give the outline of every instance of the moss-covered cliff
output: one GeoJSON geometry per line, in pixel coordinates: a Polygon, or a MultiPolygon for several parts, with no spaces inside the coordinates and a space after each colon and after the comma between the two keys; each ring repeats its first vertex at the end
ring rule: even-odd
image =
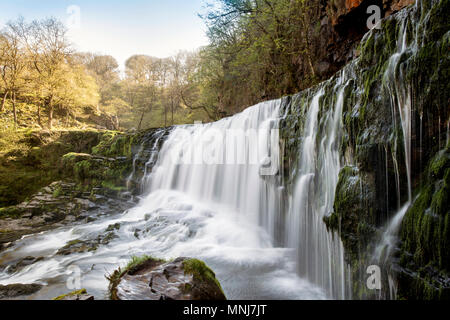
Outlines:
{"type": "MultiPolygon", "coordinates": [[[[448,196],[446,173],[448,151],[443,150],[448,142],[450,76],[449,41],[450,24],[447,14],[450,10],[450,2],[422,0],[383,20],[379,29],[372,29],[364,38],[359,47],[359,57],[328,81],[292,97],[285,98],[285,115],[281,125],[284,144],[284,175],[289,189],[296,176],[297,158],[301,149],[303,129],[307,110],[313,96],[321,90],[319,119],[326,116],[326,111],[336,105],[339,89],[344,88],[342,130],[339,144],[341,168],[335,195],[334,209],[324,220],[330,230],[337,230],[345,246],[346,260],[352,271],[353,298],[368,298],[389,297],[389,290],[398,289],[398,298],[438,298],[447,297],[450,288],[448,268],[449,237],[448,196]],[[401,226],[400,239],[389,266],[382,266],[384,278],[382,292],[368,290],[366,286],[366,268],[375,262],[372,255],[386,225],[399,209],[408,201],[412,203],[401,226]],[[392,279],[389,285],[387,276],[392,279]]],[[[326,130],[325,126],[319,126],[319,130],[326,130]]]]}

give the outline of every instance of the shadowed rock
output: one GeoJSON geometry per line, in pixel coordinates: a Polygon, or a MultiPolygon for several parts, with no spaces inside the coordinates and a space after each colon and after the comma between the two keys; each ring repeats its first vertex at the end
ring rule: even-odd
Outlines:
{"type": "Polygon", "coordinates": [[[15,297],[30,295],[40,290],[43,286],[39,284],[10,284],[5,286],[1,285],[0,286],[0,299],[14,298],[15,297]]]}

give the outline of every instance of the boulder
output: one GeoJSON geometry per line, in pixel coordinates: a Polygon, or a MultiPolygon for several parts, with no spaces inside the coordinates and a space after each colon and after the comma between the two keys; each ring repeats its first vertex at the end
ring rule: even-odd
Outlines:
{"type": "Polygon", "coordinates": [[[8,285],[0,285],[0,299],[4,299],[13,298],[17,297],[22,296],[30,295],[40,290],[43,286],[39,284],[10,284],[8,285]]]}
{"type": "Polygon", "coordinates": [[[218,281],[215,276],[214,272],[203,262],[196,259],[181,257],[169,262],[148,257],[136,263],[132,263],[124,270],[117,270],[110,278],[110,292],[112,300],[227,300],[218,281]]]}
{"type": "Polygon", "coordinates": [[[80,290],[75,291],[56,297],[52,299],[55,300],[70,300],[74,301],[85,300],[94,300],[94,296],[88,294],[85,288],[80,290]]]}

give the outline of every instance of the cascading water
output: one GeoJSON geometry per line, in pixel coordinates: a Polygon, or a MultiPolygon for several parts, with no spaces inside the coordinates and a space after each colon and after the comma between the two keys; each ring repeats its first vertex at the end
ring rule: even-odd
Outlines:
{"type": "MultiPolygon", "coordinates": [[[[328,231],[323,219],[332,214],[339,174],[344,165],[358,167],[351,153],[359,151],[347,149],[348,154],[342,154],[340,147],[347,133],[343,125],[364,110],[358,103],[365,88],[356,78],[364,72],[357,59],[331,79],[295,97],[261,103],[231,117],[213,123],[182,126],[152,132],[137,152],[128,184],[142,192],[139,203],[129,210],[112,215],[98,214],[97,220],[25,237],[0,254],[0,265],[7,265],[31,255],[40,259],[12,274],[6,269],[0,270],[0,284],[41,282],[48,285],[30,298],[51,298],[69,290],[65,283],[71,276],[67,269],[78,270],[82,286],[99,298],[105,298],[108,284],[104,276],[127,262],[132,255],[150,255],[162,258],[190,256],[202,259],[215,271],[229,299],[351,299],[349,268],[344,260],[344,250],[339,231],[328,231]],[[301,129],[295,130],[294,164],[285,177],[278,129],[288,114],[296,118],[301,129]],[[66,256],[57,253],[59,249],[74,240],[98,244],[99,236],[106,234],[114,226],[111,241],[99,244],[93,251],[75,252],[66,256]],[[346,99],[346,88],[351,87],[353,98],[346,99]],[[346,106],[346,100],[355,102],[356,107],[346,106]],[[302,109],[300,115],[292,111],[294,107],[302,109]]],[[[412,95],[402,68],[403,55],[416,50],[416,40],[408,42],[408,18],[398,14],[397,19],[401,19],[397,52],[390,57],[384,77],[385,92],[390,95],[394,125],[399,116],[403,141],[394,138],[396,145],[405,147],[403,157],[395,145],[384,149],[386,154],[392,152],[397,188],[398,212],[387,227],[372,257],[381,264],[387,264],[394,248],[401,221],[411,202],[411,119],[412,95]],[[401,205],[401,165],[404,156],[408,195],[406,205],[401,205]]],[[[395,293],[395,281],[391,278],[391,298],[395,293]]],[[[386,169],[386,186],[388,182],[388,173],[386,169]]],[[[387,198],[386,212],[390,208],[387,198]]]]}
{"type": "Polygon", "coordinates": [[[147,179],[149,175],[149,168],[152,168],[158,159],[158,153],[165,137],[170,129],[162,128],[149,132],[142,138],[142,142],[138,150],[133,158],[132,171],[126,182],[127,188],[130,190],[136,189],[140,193],[144,192],[147,184],[147,179]]]}
{"type": "MultiPolygon", "coordinates": [[[[279,155],[277,129],[281,100],[258,104],[235,116],[210,124],[178,127],[172,130],[159,153],[154,169],[142,181],[148,181],[148,188],[138,205],[122,214],[102,218],[87,224],[63,228],[24,238],[2,254],[2,265],[30,255],[44,257],[40,261],[13,274],[9,274],[7,269],[0,272],[0,284],[38,282],[47,284],[45,291],[41,290],[34,298],[49,298],[63,291],[68,267],[78,268],[82,281],[82,286],[98,297],[105,297],[107,284],[103,276],[123,264],[133,255],[147,254],[164,258],[173,258],[179,256],[192,256],[202,259],[214,269],[223,286],[228,298],[253,299],[320,299],[326,297],[326,292],[296,275],[296,258],[292,248],[274,248],[274,236],[279,218],[282,213],[281,204],[282,189],[277,175],[279,170],[279,155]],[[70,241],[94,241],[112,225],[121,225],[114,238],[108,245],[101,245],[93,252],[76,252],[66,256],[58,255],[56,251],[70,241]]],[[[148,148],[153,148],[154,143],[147,139],[148,148]]],[[[152,158],[152,153],[148,151],[148,163],[152,158]]]]}
{"type": "MultiPolygon", "coordinates": [[[[150,192],[163,189],[181,191],[203,202],[213,202],[227,206],[233,211],[245,215],[257,224],[262,220],[267,222],[265,226],[272,235],[275,228],[269,217],[279,215],[280,193],[275,182],[260,175],[262,162],[269,156],[274,160],[279,160],[278,145],[270,145],[270,135],[277,122],[280,100],[260,104],[246,110],[242,113],[226,119],[210,124],[178,127],[173,131],[161,150],[158,162],[150,180],[150,192]]],[[[273,165],[278,169],[277,161],[273,165]]],[[[273,141],[278,144],[278,138],[273,141]]]]}
{"type": "Polygon", "coordinates": [[[324,93],[323,88],[314,95],[307,113],[299,160],[298,174],[290,202],[286,227],[287,246],[297,248],[298,269],[300,275],[319,285],[326,290],[328,295],[337,299],[344,299],[349,297],[346,293],[346,278],[347,274],[344,259],[344,248],[337,233],[329,232],[324,223],[323,218],[331,213],[333,209],[335,191],[341,166],[341,157],[339,153],[339,144],[342,131],[342,114],[345,76],[344,71],[335,87],[337,98],[334,108],[330,106],[323,108],[325,112],[319,120],[320,100],[324,93]],[[323,127],[321,132],[318,128],[323,127]]]}
{"type": "Polygon", "coordinates": [[[402,19],[398,33],[397,50],[390,58],[383,79],[386,89],[390,96],[393,122],[394,128],[396,127],[396,117],[397,111],[400,118],[402,137],[400,142],[398,135],[394,141],[393,154],[397,188],[397,201],[399,205],[401,200],[399,167],[397,161],[397,146],[402,143],[404,150],[404,158],[406,171],[407,191],[407,201],[402,206],[398,205],[398,210],[386,226],[379,242],[376,246],[373,255],[373,260],[380,265],[388,269],[386,273],[388,278],[389,294],[389,299],[395,299],[397,290],[396,286],[395,275],[390,269],[390,263],[394,249],[397,244],[397,235],[404,217],[412,202],[411,153],[412,120],[411,118],[412,112],[411,87],[406,79],[404,69],[401,64],[401,59],[404,54],[412,54],[417,51],[417,25],[413,39],[409,45],[407,42],[408,26],[406,17],[398,16],[402,19]]]}
{"type": "MultiPolygon", "coordinates": [[[[0,273],[1,283],[57,282],[54,291],[62,286],[65,268],[72,265],[80,268],[84,287],[94,294],[101,295],[107,286],[102,277],[133,255],[149,254],[160,257],[193,256],[204,260],[213,267],[229,298],[253,299],[258,298],[292,298],[296,299],[321,298],[345,298],[344,286],[343,249],[338,236],[327,232],[322,219],[332,208],[334,191],[340,166],[336,141],[339,137],[342,108],[342,88],[340,88],[335,108],[329,108],[323,121],[318,119],[320,93],[316,95],[309,109],[308,129],[305,135],[303,150],[308,152],[299,158],[301,168],[295,190],[290,202],[288,215],[299,223],[282,224],[285,214],[283,201],[285,197],[280,176],[280,157],[278,129],[281,100],[264,102],[230,118],[204,125],[180,126],[173,129],[162,146],[152,170],[142,177],[141,184],[149,183],[146,192],[138,205],[125,213],[101,219],[92,223],[26,237],[3,255],[3,262],[16,260],[32,253],[46,258],[14,274],[0,273]],[[69,241],[77,240],[90,241],[112,224],[121,224],[115,240],[91,253],[75,253],[67,257],[56,255],[55,251],[69,241]],[[287,236],[286,248],[275,248],[275,239],[280,233],[287,236]],[[312,192],[298,203],[305,177],[312,192]],[[318,125],[326,125],[323,134],[319,134],[318,125]]],[[[149,145],[138,152],[138,158],[147,153],[147,160],[143,170],[147,171],[147,163],[155,161],[153,150],[163,136],[163,132],[157,132],[144,142],[149,145]]],[[[137,158],[134,159],[134,172],[137,167],[137,158]]]]}

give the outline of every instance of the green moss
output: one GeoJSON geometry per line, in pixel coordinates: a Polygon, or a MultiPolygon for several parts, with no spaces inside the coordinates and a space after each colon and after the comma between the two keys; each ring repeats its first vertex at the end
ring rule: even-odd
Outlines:
{"type": "Polygon", "coordinates": [[[22,215],[23,211],[14,206],[9,207],[1,208],[0,209],[0,219],[5,218],[18,218],[22,215]]]}
{"type": "Polygon", "coordinates": [[[430,283],[439,278],[445,279],[450,276],[450,208],[449,204],[450,182],[450,170],[449,166],[450,148],[439,152],[430,161],[426,170],[428,173],[422,187],[413,203],[405,215],[401,228],[402,248],[403,253],[400,262],[401,266],[418,272],[419,278],[413,280],[414,286],[405,286],[401,288],[403,296],[410,297],[415,295],[422,296],[426,299],[434,299],[445,291],[442,283],[430,283]],[[435,274],[441,274],[438,278],[435,274]]]}
{"type": "Polygon", "coordinates": [[[0,182],[0,207],[5,206],[15,205],[22,202],[43,187],[48,185],[52,182],[61,180],[66,176],[72,177],[73,171],[64,170],[63,164],[65,160],[68,164],[73,159],[75,154],[85,152],[90,152],[93,145],[97,144],[101,133],[97,131],[87,130],[68,130],[54,131],[50,133],[38,131],[20,131],[15,132],[3,131],[0,128],[0,182]]]}
{"type": "Polygon", "coordinates": [[[105,231],[106,232],[110,232],[115,230],[119,230],[121,226],[120,223],[117,223],[109,225],[105,231]]]}
{"type": "Polygon", "coordinates": [[[75,291],[65,294],[61,295],[52,299],[53,300],[64,300],[64,298],[74,296],[80,295],[87,294],[87,293],[86,289],[82,289],[80,290],[75,291]]]}
{"type": "Polygon", "coordinates": [[[103,135],[99,144],[92,149],[93,154],[97,155],[101,155],[109,157],[120,157],[118,156],[130,157],[132,145],[134,141],[134,136],[114,131],[108,131],[103,135]]]}
{"type": "Polygon", "coordinates": [[[83,242],[82,240],[76,239],[77,240],[73,240],[66,243],[65,247],[70,247],[72,246],[83,242]]]}
{"type": "Polygon", "coordinates": [[[62,190],[61,186],[57,186],[53,192],[53,197],[58,197],[62,194],[62,190]]]}
{"type": "Polygon", "coordinates": [[[127,189],[123,186],[118,186],[109,181],[102,181],[101,184],[102,187],[112,191],[121,192],[126,190],[127,189]]]}
{"type": "Polygon", "coordinates": [[[212,282],[213,282],[219,287],[223,294],[223,292],[222,288],[214,273],[204,262],[197,259],[190,259],[183,261],[183,267],[186,274],[191,274],[197,279],[201,281],[212,282]]]}
{"type": "Polygon", "coordinates": [[[147,255],[139,256],[132,256],[131,259],[124,268],[120,267],[111,274],[106,276],[109,281],[109,287],[110,299],[114,300],[118,300],[117,293],[117,285],[119,284],[120,280],[125,274],[129,272],[133,273],[138,271],[142,267],[148,264],[160,264],[166,262],[165,260],[152,257],[147,255]]]}

